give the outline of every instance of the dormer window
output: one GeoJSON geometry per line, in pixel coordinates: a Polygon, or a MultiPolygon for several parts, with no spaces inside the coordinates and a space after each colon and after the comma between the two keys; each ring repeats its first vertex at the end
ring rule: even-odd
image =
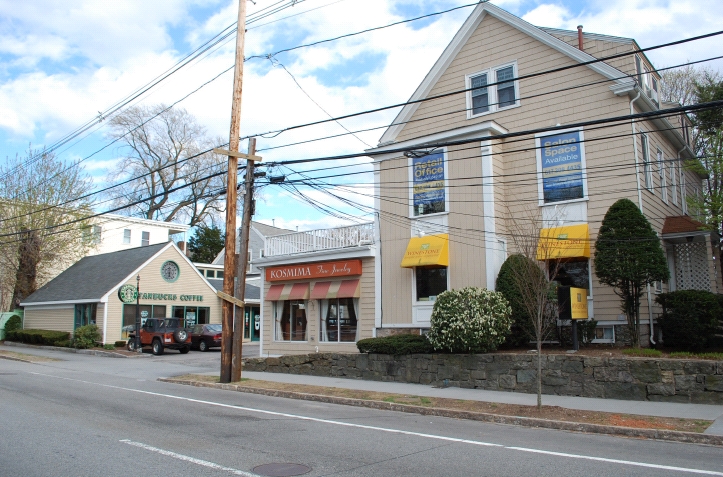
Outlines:
{"type": "Polygon", "coordinates": [[[466,83],[468,91],[467,98],[467,113],[469,119],[477,116],[494,112],[519,105],[518,85],[516,67],[516,63],[513,63],[492,68],[466,76],[466,83]]]}

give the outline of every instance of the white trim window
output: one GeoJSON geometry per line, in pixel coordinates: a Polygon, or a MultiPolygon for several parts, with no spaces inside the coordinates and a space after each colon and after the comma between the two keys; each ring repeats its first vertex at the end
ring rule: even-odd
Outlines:
{"type": "Polygon", "coordinates": [[[678,206],[678,188],[677,179],[678,175],[677,171],[678,167],[678,160],[676,159],[670,161],[669,166],[669,174],[671,178],[671,189],[672,201],[674,205],[678,206]]]}
{"type": "Polygon", "coordinates": [[[643,160],[643,166],[644,182],[645,188],[652,192],[653,192],[653,187],[652,166],[650,158],[649,146],[649,142],[647,134],[641,131],[641,144],[643,160]]]}
{"type": "Polygon", "coordinates": [[[306,302],[301,300],[274,301],[274,310],[275,336],[274,341],[300,341],[304,342],[308,340],[308,333],[306,309],[306,302]]]}
{"type": "Polygon", "coordinates": [[[661,197],[664,203],[668,204],[668,199],[667,180],[665,163],[663,151],[657,148],[657,158],[659,174],[661,194],[661,197]]]}
{"type": "Polygon", "coordinates": [[[123,244],[130,244],[131,242],[131,230],[129,229],[124,229],[123,232],[123,244]]]}
{"type": "Polygon", "coordinates": [[[142,246],[146,246],[150,245],[150,232],[146,231],[142,231],[141,247],[142,246]]]}
{"type": "Polygon", "coordinates": [[[614,326],[599,326],[595,328],[593,336],[592,343],[615,343],[615,337],[614,326]]]}
{"type": "Polygon", "coordinates": [[[480,71],[466,76],[465,80],[467,92],[467,115],[468,119],[514,107],[519,106],[519,83],[517,79],[517,63],[511,63],[480,71]]]}

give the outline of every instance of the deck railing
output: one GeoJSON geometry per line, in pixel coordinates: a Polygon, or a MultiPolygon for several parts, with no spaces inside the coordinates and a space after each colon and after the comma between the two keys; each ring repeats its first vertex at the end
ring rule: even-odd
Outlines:
{"type": "Polygon", "coordinates": [[[264,252],[265,257],[294,254],[372,244],[374,243],[374,223],[369,223],[361,224],[343,227],[296,232],[288,234],[267,237],[264,252]]]}

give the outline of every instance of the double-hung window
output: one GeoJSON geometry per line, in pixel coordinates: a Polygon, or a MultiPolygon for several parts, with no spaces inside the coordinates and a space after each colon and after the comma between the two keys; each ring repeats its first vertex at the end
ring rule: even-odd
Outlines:
{"type": "Polygon", "coordinates": [[[641,141],[643,164],[644,181],[646,189],[652,191],[653,186],[652,175],[652,167],[650,159],[649,144],[648,137],[646,133],[641,133],[641,141]]]}
{"type": "Polygon", "coordinates": [[[131,230],[129,229],[124,229],[123,232],[123,244],[130,244],[131,242],[131,230]]]}
{"type": "Polygon", "coordinates": [[[671,185],[671,189],[672,201],[674,205],[678,205],[678,198],[677,175],[678,177],[677,168],[677,160],[671,160],[669,165],[670,169],[671,185]]]}
{"type": "Polygon", "coordinates": [[[508,108],[513,107],[519,104],[516,64],[513,63],[478,72],[467,76],[468,100],[467,111],[470,118],[508,108]]]}
{"type": "Polygon", "coordinates": [[[666,170],[663,152],[659,148],[657,151],[657,157],[659,173],[660,184],[661,192],[661,197],[664,203],[668,203],[667,179],[666,174],[666,170]]]}
{"type": "Polygon", "coordinates": [[[141,246],[148,246],[150,243],[150,232],[144,231],[142,231],[142,235],[141,246]]]}

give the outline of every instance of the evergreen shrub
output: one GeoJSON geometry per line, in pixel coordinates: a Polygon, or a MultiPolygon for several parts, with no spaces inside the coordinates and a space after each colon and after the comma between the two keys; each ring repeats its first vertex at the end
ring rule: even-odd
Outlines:
{"type": "Polygon", "coordinates": [[[664,346],[685,351],[701,351],[711,346],[721,319],[723,310],[719,296],[711,292],[699,290],[682,290],[658,295],[655,301],[663,307],[663,313],[658,318],[658,323],[662,331],[664,346]]]}
{"type": "Polygon", "coordinates": [[[95,347],[96,343],[101,340],[101,336],[96,324],[92,324],[79,327],[75,329],[73,341],[73,346],[77,349],[87,349],[95,347]]]}
{"type": "Polygon", "coordinates": [[[507,300],[501,293],[475,287],[467,287],[462,289],[446,291],[437,296],[431,318],[431,328],[427,336],[434,348],[454,353],[482,353],[496,350],[505,340],[510,331],[512,321],[511,316],[512,310],[507,300]]]}
{"type": "Polygon", "coordinates": [[[373,353],[393,355],[420,354],[435,352],[434,349],[426,336],[407,334],[401,334],[384,337],[363,339],[357,342],[357,347],[361,353],[373,353]]]}
{"type": "Polygon", "coordinates": [[[9,341],[15,341],[30,344],[53,346],[57,346],[56,342],[69,340],[69,333],[67,332],[37,329],[27,329],[23,330],[15,330],[7,333],[6,339],[9,341]]]}
{"type": "Polygon", "coordinates": [[[14,315],[7,320],[5,324],[5,329],[6,333],[13,331],[18,330],[22,328],[22,320],[19,315],[14,315]]]}
{"type": "Polygon", "coordinates": [[[126,344],[127,346],[127,341],[124,340],[114,341],[114,346],[117,348],[125,348],[126,344]]]}
{"type": "Polygon", "coordinates": [[[520,254],[514,254],[507,258],[501,267],[496,282],[496,291],[500,292],[507,300],[511,308],[511,319],[512,321],[510,333],[505,341],[507,345],[515,347],[527,344],[535,335],[532,321],[527,310],[524,303],[524,299],[519,289],[519,277],[525,276],[527,270],[531,269],[526,261],[531,260],[520,254]]]}

